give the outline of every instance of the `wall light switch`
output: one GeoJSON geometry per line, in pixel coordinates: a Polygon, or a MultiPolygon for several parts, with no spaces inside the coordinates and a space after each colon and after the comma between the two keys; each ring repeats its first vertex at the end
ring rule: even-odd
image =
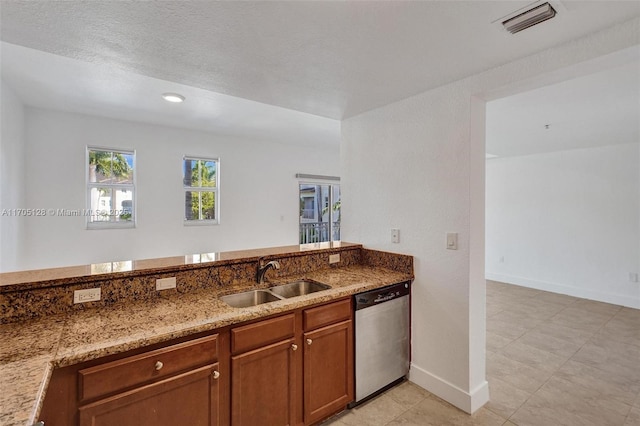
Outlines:
{"type": "Polygon", "coordinates": [[[169,278],[157,279],[156,282],[156,289],[157,291],[176,288],[176,277],[171,277],[169,278]]]}
{"type": "Polygon", "coordinates": [[[457,250],[458,248],[458,234],[456,233],[448,233],[446,234],[447,238],[447,243],[446,248],[450,250],[457,250]]]}
{"type": "Polygon", "coordinates": [[[101,288],[97,287],[99,288],[94,288],[79,290],[74,291],[74,304],[95,301],[99,301],[101,298],[101,288]]]}
{"type": "Polygon", "coordinates": [[[629,281],[637,283],[639,279],[638,274],[639,273],[631,272],[629,274],[629,281]]]}
{"type": "Polygon", "coordinates": [[[391,235],[392,243],[399,243],[400,241],[399,229],[393,228],[391,230],[391,235]]]}
{"type": "Polygon", "coordinates": [[[329,262],[330,264],[339,263],[340,261],[340,254],[338,253],[336,254],[330,254],[329,258],[329,262]]]}

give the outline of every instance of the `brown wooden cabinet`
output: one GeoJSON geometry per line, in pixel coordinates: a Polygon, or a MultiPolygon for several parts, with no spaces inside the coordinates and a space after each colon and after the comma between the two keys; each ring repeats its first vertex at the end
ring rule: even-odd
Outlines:
{"type": "Polygon", "coordinates": [[[298,424],[312,425],[344,409],[353,399],[353,340],[351,299],[346,299],[337,302],[323,305],[232,329],[231,334],[232,347],[231,416],[232,426],[262,425],[279,426],[298,424]]]}
{"type": "Polygon", "coordinates": [[[295,314],[287,314],[282,316],[231,329],[232,350],[231,367],[232,371],[231,390],[231,425],[236,426],[249,426],[260,425],[283,426],[295,423],[295,405],[297,394],[295,384],[298,345],[295,339],[295,314]]]}
{"type": "Polygon", "coordinates": [[[79,426],[137,426],[144,425],[165,426],[186,425],[215,426],[219,425],[219,412],[218,408],[219,392],[219,364],[214,364],[127,391],[80,407],[79,412],[79,426]]]}
{"type": "Polygon", "coordinates": [[[149,350],[139,349],[130,355],[114,356],[64,368],[54,371],[41,416],[47,426],[98,426],[103,425],[134,426],[172,426],[178,424],[213,426],[228,424],[228,398],[222,390],[228,387],[229,380],[228,353],[228,332],[179,342],[149,350]]]}
{"type": "Polygon", "coordinates": [[[262,425],[283,426],[293,424],[295,413],[295,389],[291,386],[295,377],[295,363],[293,350],[294,340],[290,339],[232,357],[231,424],[235,426],[245,426],[262,425]]]}
{"type": "Polygon", "coordinates": [[[180,424],[207,426],[219,426],[219,383],[220,374],[218,360],[218,336],[214,335],[177,344],[114,361],[83,369],[78,372],[80,405],[78,410],[79,416],[79,426],[99,426],[103,425],[134,426],[146,425],[169,426],[180,424]]]}
{"type": "Polygon", "coordinates": [[[304,423],[308,425],[316,423],[345,408],[347,404],[353,400],[354,390],[353,345],[353,333],[351,315],[351,305],[349,300],[338,302],[304,311],[305,326],[304,341],[304,423]]]}
{"type": "Polygon", "coordinates": [[[271,318],[217,330],[215,334],[192,338],[186,337],[170,342],[55,370],[44,402],[41,418],[49,426],[99,426],[108,425],[129,426],[218,425],[255,426],[313,425],[344,409],[354,399],[352,306],[349,298],[314,307],[299,309],[271,318]]]}
{"type": "Polygon", "coordinates": [[[353,400],[353,361],[352,326],[351,321],[345,321],[338,324],[332,325],[304,334],[305,341],[304,352],[304,424],[312,424],[329,416],[344,408],[347,404],[353,400]]]}

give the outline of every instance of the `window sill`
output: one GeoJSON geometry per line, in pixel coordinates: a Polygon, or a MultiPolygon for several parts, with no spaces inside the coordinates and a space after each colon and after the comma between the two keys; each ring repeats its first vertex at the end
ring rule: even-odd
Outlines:
{"type": "Polygon", "coordinates": [[[87,224],[87,230],[95,230],[116,229],[132,229],[136,227],[135,222],[131,221],[125,222],[108,222],[91,222],[87,224]]]}
{"type": "Polygon", "coordinates": [[[203,226],[218,225],[220,221],[216,220],[188,220],[190,221],[184,220],[186,221],[183,221],[184,226],[203,226]]]}

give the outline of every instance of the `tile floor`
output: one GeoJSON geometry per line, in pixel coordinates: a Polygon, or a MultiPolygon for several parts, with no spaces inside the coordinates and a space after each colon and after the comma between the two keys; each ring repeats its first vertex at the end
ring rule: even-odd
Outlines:
{"type": "Polygon", "coordinates": [[[367,403],[342,413],[326,422],[322,426],[427,425],[585,426],[640,426],[640,310],[633,309],[495,282],[487,281],[487,379],[490,385],[491,401],[471,416],[408,381],[404,382],[367,403]]]}

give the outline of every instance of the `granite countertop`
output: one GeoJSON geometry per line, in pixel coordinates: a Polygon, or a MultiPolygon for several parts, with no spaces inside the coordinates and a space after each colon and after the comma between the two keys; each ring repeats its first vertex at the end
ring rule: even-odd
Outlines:
{"type": "MultiPolygon", "coordinates": [[[[307,295],[264,304],[248,308],[233,308],[220,301],[216,291],[200,291],[192,293],[174,293],[156,300],[117,304],[109,307],[52,316],[30,321],[0,325],[0,390],[0,425],[32,425],[37,419],[53,369],[66,366],[189,335],[284,312],[294,309],[328,301],[387,285],[412,279],[412,275],[378,267],[355,265],[349,267],[321,269],[303,275],[291,276],[278,280],[277,284],[308,278],[330,285],[331,289],[307,295]]],[[[247,283],[247,289],[254,287],[256,283],[247,283]]]]}
{"type": "Polygon", "coordinates": [[[61,280],[67,281],[81,279],[84,283],[89,279],[96,280],[113,277],[114,272],[121,277],[132,276],[152,270],[158,270],[170,268],[173,270],[190,269],[194,266],[205,264],[224,264],[243,263],[249,260],[257,260],[262,257],[281,254],[293,255],[297,254],[301,255],[328,249],[344,249],[362,247],[361,244],[342,242],[325,242],[311,244],[220,252],[203,253],[184,256],[178,256],[137,260],[130,260],[83,265],[0,273],[0,292],[17,290],[26,288],[30,289],[60,284],[61,280]]]}

